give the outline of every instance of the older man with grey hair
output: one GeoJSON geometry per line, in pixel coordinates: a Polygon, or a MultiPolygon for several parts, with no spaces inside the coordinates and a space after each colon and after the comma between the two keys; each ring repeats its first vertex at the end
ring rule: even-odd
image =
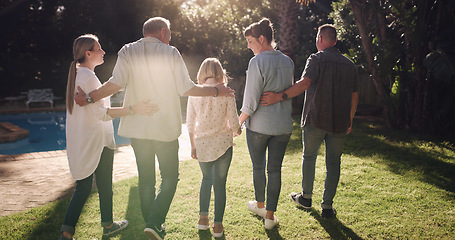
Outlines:
{"type": "Polygon", "coordinates": [[[113,71],[113,76],[102,86],[96,90],[86,94],[79,87],[75,99],[78,105],[85,105],[111,95],[124,88],[125,92],[124,105],[130,106],[144,99],[148,99],[159,106],[159,111],[151,116],[136,115],[132,114],[121,118],[118,133],[122,136],[130,138],[135,153],[139,179],[139,191],[142,215],[146,223],[145,234],[151,239],[163,239],[165,234],[163,224],[175,193],[179,175],[178,138],[181,133],[181,115],[180,96],[233,96],[233,90],[223,85],[212,87],[197,85],[191,81],[185,64],[178,50],[169,44],[171,38],[170,21],[161,17],[155,17],[147,20],[143,26],[143,33],[144,37],[135,42],[124,45],[118,53],[118,58],[113,71]],[[160,188],[156,195],[155,182],[155,155],[158,159],[162,181],[160,188]]]}

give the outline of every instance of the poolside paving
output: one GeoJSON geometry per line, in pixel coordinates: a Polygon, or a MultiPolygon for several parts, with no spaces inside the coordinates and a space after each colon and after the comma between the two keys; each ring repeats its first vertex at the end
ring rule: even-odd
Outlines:
{"type": "MultiPolygon", "coordinates": [[[[74,181],[69,171],[66,155],[66,150],[59,151],[39,152],[14,155],[0,155],[0,217],[20,212],[58,200],[74,191],[74,181]]],[[[114,159],[113,182],[137,176],[137,169],[133,150],[130,145],[119,146],[115,151],[114,159]]],[[[180,160],[186,160],[191,159],[190,154],[190,146],[186,126],[182,124],[182,134],[179,139],[180,147],[179,154],[180,160]]]]}

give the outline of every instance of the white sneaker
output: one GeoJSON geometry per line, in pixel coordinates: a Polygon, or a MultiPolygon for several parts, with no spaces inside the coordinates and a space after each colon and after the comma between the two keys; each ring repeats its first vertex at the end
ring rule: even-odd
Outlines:
{"type": "Polygon", "coordinates": [[[198,230],[208,230],[210,226],[208,225],[204,225],[198,224],[197,227],[198,230]]]}
{"type": "Polygon", "coordinates": [[[200,230],[208,230],[210,228],[209,223],[210,220],[207,218],[207,225],[203,224],[200,224],[202,219],[200,215],[200,217],[197,225],[197,229],[200,230]]]}
{"type": "Polygon", "coordinates": [[[265,208],[258,208],[257,205],[257,201],[249,201],[247,205],[248,205],[248,210],[254,213],[263,218],[265,218],[267,212],[265,208]]]}
{"type": "Polygon", "coordinates": [[[220,225],[217,226],[221,226],[221,230],[223,230],[219,233],[215,232],[215,228],[216,226],[217,225],[213,224],[213,234],[212,234],[214,238],[221,238],[223,236],[224,232],[224,228],[222,224],[220,225]]]}
{"type": "Polygon", "coordinates": [[[278,225],[279,222],[277,217],[275,215],[273,220],[271,219],[265,219],[264,224],[265,222],[265,229],[271,230],[272,229],[277,225],[278,225]]]}

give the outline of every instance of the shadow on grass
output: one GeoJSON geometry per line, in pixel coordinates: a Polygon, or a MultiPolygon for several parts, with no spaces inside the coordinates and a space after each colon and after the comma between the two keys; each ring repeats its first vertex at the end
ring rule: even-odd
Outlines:
{"type": "Polygon", "coordinates": [[[278,240],[280,240],[285,239],[280,235],[279,230],[279,228],[278,227],[274,227],[274,228],[270,230],[266,230],[266,233],[269,239],[278,240]]]}
{"type": "Polygon", "coordinates": [[[336,216],[329,219],[322,218],[322,217],[319,212],[314,209],[306,210],[311,212],[310,215],[314,217],[331,237],[331,239],[347,239],[360,240],[363,239],[359,236],[353,231],[342,223],[336,218],[336,216]]]}
{"type": "MultiPolygon", "coordinates": [[[[389,167],[390,171],[398,175],[403,175],[410,173],[418,180],[431,184],[439,188],[450,192],[455,193],[455,157],[448,155],[446,151],[455,151],[454,139],[439,139],[435,137],[415,133],[403,130],[387,129],[381,122],[356,119],[354,122],[353,131],[346,139],[344,146],[343,154],[347,154],[361,158],[372,158],[378,161],[381,161],[389,167]],[[430,143],[436,147],[421,147],[419,143],[425,144],[430,143]],[[440,160],[447,159],[447,161],[440,160]]],[[[293,132],[287,148],[287,153],[291,153],[302,152],[302,131],[300,127],[300,117],[294,116],[294,121],[293,132]]],[[[319,153],[324,155],[324,143],[322,145],[319,153]]]]}
{"type": "MultiPolygon", "coordinates": [[[[71,196],[71,194],[69,194],[59,201],[56,201],[56,205],[52,208],[47,209],[45,213],[34,214],[33,210],[27,213],[27,217],[32,218],[36,215],[41,215],[45,218],[35,220],[39,223],[25,239],[35,240],[40,239],[58,239],[60,235],[60,229],[64,219],[71,196]]],[[[130,188],[126,217],[129,223],[127,228],[111,237],[121,236],[119,239],[125,240],[140,239],[147,239],[143,233],[143,230],[145,226],[141,213],[139,200],[138,187],[135,186],[130,188]]],[[[111,238],[100,235],[100,239],[109,239],[111,238]]],[[[93,194],[97,195],[96,191],[91,193],[89,198],[93,198],[93,194]]],[[[114,200],[115,202],[115,195],[114,200]]]]}
{"type": "Polygon", "coordinates": [[[56,201],[56,205],[54,207],[44,210],[44,213],[34,214],[34,211],[39,211],[36,209],[29,211],[26,215],[26,217],[33,218],[36,216],[43,216],[43,219],[36,219],[36,222],[40,222],[39,223],[25,239],[35,240],[38,239],[58,239],[60,235],[60,229],[62,225],[66,212],[67,207],[69,203],[70,196],[66,196],[62,201],[56,201]]]}
{"type": "Polygon", "coordinates": [[[142,216],[140,205],[139,193],[138,186],[132,186],[129,192],[128,203],[125,217],[129,223],[127,228],[123,231],[122,231],[120,239],[122,240],[141,239],[147,239],[143,232],[145,227],[145,223],[142,216]]]}
{"type": "Polygon", "coordinates": [[[347,137],[344,147],[344,154],[349,154],[361,158],[369,157],[382,162],[388,166],[391,172],[400,175],[404,175],[409,173],[418,180],[431,184],[441,189],[454,193],[455,191],[455,158],[447,154],[445,150],[450,151],[454,150],[450,140],[438,139],[434,137],[414,133],[402,130],[386,129],[381,122],[371,122],[364,120],[360,120],[355,122],[352,133],[347,137]],[[420,143],[424,144],[431,143],[430,145],[422,147],[420,143]],[[431,145],[432,144],[438,148],[434,149],[431,145]],[[440,160],[447,159],[447,161],[440,160]]]}
{"type": "MultiPolygon", "coordinates": [[[[285,239],[280,235],[279,230],[279,223],[278,225],[274,227],[275,228],[268,230],[270,229],[265,229],[267,235],[269,239],[276,240],[280,240],[285,239]]],[[[253,216],[258,220],[262,222],[262,225],[266,224],[264,223],[265,219],[258,215],[253,216]]]]}
{"type": "MultiPolygon", "coordinates": [[[[198,230],[198,235],[200,240],[208,240],[212,239],[212,233],[211,230],[198,230]]],[[[216,238],[214,237],[213,239],[220,240],[224,240],[226,239],[224,233],[222,237],[216,237],[216,238]]]]}
{"type": "MultiPolygon", "coordinates": [[[[198,235],[200,240],[205,240],[212,239],[212,234],[210,229],[208,230],[198,230],[198,235]]],[[[224,234],[223,237],[219,238],[215,238],[218,239],[225,239],[224,234]]]]}

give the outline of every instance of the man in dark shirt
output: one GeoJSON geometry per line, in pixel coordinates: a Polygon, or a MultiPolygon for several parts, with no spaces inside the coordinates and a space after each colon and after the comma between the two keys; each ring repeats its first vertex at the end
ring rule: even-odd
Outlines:
{"type": "Polygon", "coordinates": [[[325,185],[322,204],[322,217],[329,218],[337,214],[332,206],[340,175],[340,169],[342,150],[345,137],[351,132],[353,118],[358,104],[358,84],[357,69],[353,62],[339,52],[334,46],[336,42],[336,29],[331,25],[327,24],[319,27],[316,39],[317,53],[311,55],[308,59],[300,80],[283,92],[277,93],[267,92],[261,96],[261,105],[268,105],[294,97],[306,91],[301,126],[303,130],[302,193],[291,193],[292,200],[304,208],[311,208],[313,187],[315,175],[315,164],[319,148],[324,140],[326,148],[326,172],[325,185]]]}

